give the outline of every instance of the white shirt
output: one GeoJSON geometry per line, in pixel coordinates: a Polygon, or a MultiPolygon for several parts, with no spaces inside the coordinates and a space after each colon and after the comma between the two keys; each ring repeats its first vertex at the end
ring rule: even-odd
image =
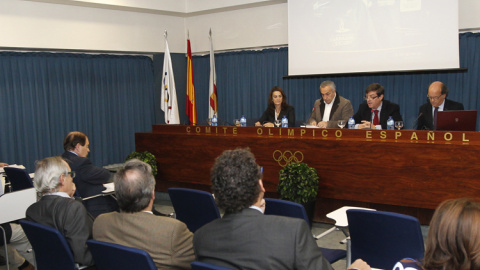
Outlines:
{"type": "Polygon", "coordinates": [[[324,100],[325,105],[325,109],[323,115],[322,121],[328,122],[330,118],[330,114],[336,97],[336,92],[335,95],[330,104],[327,104],[324,100]]]}
{"type": "MultiPolygon", "coordinates": [[[[438,106],[438,111],[444,111],[445,99],[439,107],[438,106]]],[[[434,115],[435,107],[432,106],[432,116],[434,115]]]]}
{"type": "Polygon", "coordinates": [[[70,197],[67,193],[63,192],[58,191],[60,192],[57,192],[47,193],[42,196],[49,196],[51,195],[63,197],[73,199],[75,198],[70,197]]]}
{"type": "Polygon", "coordinates": [[[260,211],[263,215],[263,212],[261,208],[257,206],[253,205],[248,208],[253,209],[260,211]]]}

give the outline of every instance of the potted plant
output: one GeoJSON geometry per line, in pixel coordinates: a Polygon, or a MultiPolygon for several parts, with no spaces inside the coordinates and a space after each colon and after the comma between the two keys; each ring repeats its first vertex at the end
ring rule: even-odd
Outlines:
{"type": "Polygon", "coordinates": [[[282,199],[291,201],[302,204],[305,207],[311,223],[312,222],[314,210],[315,202],[318,192],[319,177],[315,168],[310,167],[305,163],[295,162],[291,162],[284,167],[280,172],[279,177],[279,182],[277,190],[279,193],[282,199]]]}
{"type": "Polygon", "coordinates": [[[137,159],[142,161],[150,165],[151,166],[153,175],[156,176],[157,174],[157,162],[155,156],[151,153],[147,151],[143,151],[145,152],[133,152],[131,153],[127,156],[125,161],[127,161],[131,159],[137,159]]]}

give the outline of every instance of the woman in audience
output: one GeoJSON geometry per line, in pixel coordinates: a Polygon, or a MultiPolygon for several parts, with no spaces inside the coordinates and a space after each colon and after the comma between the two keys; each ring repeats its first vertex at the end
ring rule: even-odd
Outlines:
{"type": "MultiPolygon", "coordinates": [[[[423,269],[428,270],[445,270],[449,269],[462,270],[467,270],[480,269],[480,203],[472,199],[463,198],[459,199],[448,200],[441,203],[436,210],[431,221],[427,238],[425,257],[423,261],[423,269]]],[[[393,269],[404,269],[409,264],[408,260],[402,260],[393,269]]]]}
{"type": "Polygon", "coordinates": [[[295,118],[294,107],[286,103],[287,98],[283,90],[280,87],[276,86],[271,89],[268,102],[268,107],[260,118],[255,124],[255,126],[273,127],[275,120],[281,120],[284,115],[288,118],[288,127],[295,127],[295,118]]]}

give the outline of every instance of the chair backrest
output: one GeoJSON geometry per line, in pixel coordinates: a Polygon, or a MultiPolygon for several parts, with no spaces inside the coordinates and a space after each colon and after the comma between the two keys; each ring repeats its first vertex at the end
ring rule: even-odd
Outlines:
{"type": "Polygon", "coordinates": [[[20,220],[20,223],[35,253],[36,263],[36,269],[41,270],[73,270],[77,269],[74,260],[73,254],[65,238],[57,229],[37,223],[25,220],[20,220]]]}
{"type": "Polygon", "coordinates": [[[177,219],[185,223],[190,231],[194,233],[198,229],[204,225],[220,217],[220,213],[214,199],[212,194],[204,191],[182,188],[169,188],[168,191],[177,219]]]}
{"type": "Polygon", "coordinates": [[[303,219],[311,226],[311,224],[308,218],[305,208],[301,204],[289,201],[269,198],[265,198],[265,213],[263,214],[270,215],[275,215],[284,216],[303,219]]]}
{"type": "Polygon", "coordinates": [[[361,258],[374,268],[388,269],[392,269],[397,262],[404,258],[412,258],[420,261],[424,256],[424,243],[419,220],[411,216],[389,212],[352,209],[347,211],[347,215],[351,242],[351,256],[352,261],[361,258]]]}
{"type": "Polygon", "coordinates": [[[203,262],[195,261],[191,263],[192,269],[193,270],[233,270],[233,269],[207,263],[203,262]]]}
{"type": "Polygon", "coordinates": [[[4,169],[7,176],[11,184],[12,190],[13,191],[17,191],[34,187],[33,184],[32,180],[29,175],[26,171],[25,169],[15,168],[9,167],[5,167],[4,169]]]}
{"type": "Polygon", "coordinates": [[[87,240],[87,244],[93,257],[97,270],[109,270],[113,269],[118,270],[129,270],[134,269],[151,270],[155,270],[157,269],[150,255],[146,251],[139,249],[116,244],[94,240],[87,240]]]}

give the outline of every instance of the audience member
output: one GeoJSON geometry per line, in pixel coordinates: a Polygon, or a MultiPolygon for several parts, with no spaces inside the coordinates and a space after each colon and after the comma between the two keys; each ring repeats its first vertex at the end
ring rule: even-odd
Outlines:
{"type": "Polygon", "coordinates": [[[365,102],[361,103],[358,110],[354,116],[355,121],[358,125],[357,124],[357,128],[364,128],[387,129],[387,120],[391,115],[394,121],[403,121],[400,113],[400,109],[398,105],[389,101],[384,99],[384,94],[385,90],[383,86],[378,83],[373,83],[368,86],[366,90],[365,102]]]}
{"type": "Polygon", "coordinates": [[[0,167],[4,167],[9,165],[10,164],[0,162],[0,167]]]}
{"type": "MultiPolygon", "coordinates": [[[[197,230],[194,236],[194,246],[198,261],[205,262],[236,269],[257,269],[261,270],[304,269],[332,269],[331,265],[326,261],[317,245],[305,220],[271,215],[263,215],[262,205],[264,202],[263,197],[265,190],[263,186],[261,170],[257,164],[253,155],[248,149],[226,150],[216,159],[211,172],[212,189],[218,206],[226,211],[223,218],[215,220],[197,230]]],[[[358,260],[349,268],[371,269],[365,262],[358,260]]]]}
{"type": "Polygon", "coordinates": [[[459,199],[453,199],[442,202],[437,208],[431,220],[427,238],[425,255],[422,266],[419,262],[408,259],[401,260],[393,269],[404,269],[407,265],[413,269],[436,270],[445,270],[449,269],[462,270],[467,270],[480,269],[480,202],[472,199],[464,198],[459,199]]]}
{"type": "MultiPolygon", "coordinates": [[[[95,167],[87,157],[90,151],[88,138],[84,133],[77,131],[68,133],[64,140],[64,147],[65,151],[62,155],[62,158],[68,163],[70,167],[76,174],[74,181],[77,187],[78,195],[85,199],[92,196],[100,194],[105,188],[103,184],[110,182],[111,176],[110,172],[103,168],[95,167]]],[[[84,203],[88,211],[94,218],[100,214],[118,210],[117,202],[110,196],[98,196],[98,197],[86,199],[84,203]]]]}
{"type": "Polygon", "coordinates": [[[152,208],[155,197],[155,182],[150,165],[136,159],[131,159],[114,176],[116,194],[121,212],[115,212],[99,215],[94,223],[93,232],[94,239],[142,249],[148,252],[159,269],[190,269],[190,263],[195,260],[192,240],[193,236],[185,224],[178,220],[172,218],[153,215],[152,208]]]}
{"type": "Polygon", "coordinates": [[[72,172],[69,166],[60,156],[46,158],[37,162],[36,165],[34,184],[36,190],[41,195],[41,199],[29,207],[26,212],[27,219],[41,224],[56,228],[66,239],[73,253],[74,261],[80,265],[91,266],[94,262],[86,244],[87,239],[91,239],[92,233],[93,218],[87,212],[82,202],[73,198],[72,197],[76,189],[73,179],[76,172],[72,172]]]}
{"type": "Polygon", "coordinates": [[[343,120],[348,121],[349,118],[354,114],[353,107],[350,101],[337,94],[335,85],[333,81],[328,80],[321,83],[320,87],[320,91],[322,98],[315,101],[312,113],[310,117],[307,122],[311,125],[317,126],[321,128],[337,128],[337,120],[343,120]]]}
{"type": "MultiPolygon", "coordinates": [[[[7,223],[5,224],[1,224],[0,226],[4,228],[6,236],[9,263],[10,267],[14,267],[19,269],[31,270],[35,269],[32,263],[34,263],[34,257],[32,252],[29,252],[32,248],[30,243],[22,228],[19,224],[13,223],[7,223]]],[[[3,233],[0,232],[0,254],[5,254],[5,248],[4,244],[3,233]]]]}
{"type": "Polygon", "coordinates": [[[273,127],[275,120],[281,120],[285,116],[288,118],[288,127],[295,127],[295,116],[294,107],[287,104],[287,98],[283,90],[280,87],[276,86],[271,89],[269,96],[268,104],[267,108],[263,114],[255,124],[255,126],[273,127]]]}
{"type": "Polygon", "coordinates": [[[434,81],[436,82],[431,83],[428,89],[427,97],[429,101],[421,106],[419,109],[418,121],[416,126],[417,130],[436,130],[436,115],[438,111],[464,110],[463,104],[447,99],[448,94],[449,90],[445,84],[439,81],[434,81]]]}

